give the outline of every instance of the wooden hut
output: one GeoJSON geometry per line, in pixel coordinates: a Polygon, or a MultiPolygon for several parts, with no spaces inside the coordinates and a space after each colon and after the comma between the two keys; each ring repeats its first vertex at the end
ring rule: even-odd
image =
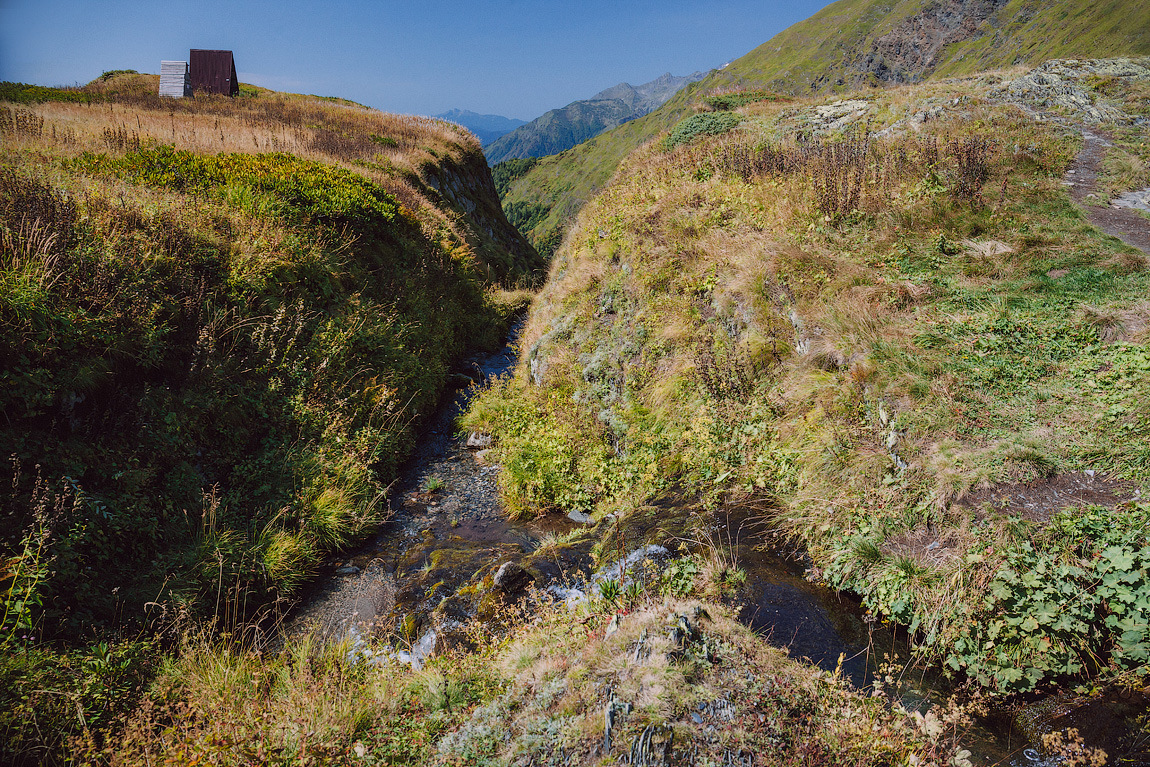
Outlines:
{"type": "Polygon", "coordinates": [[[190,77],[192,89],[197,92],[223,94],[235,97],[240,91],[232,51],[228,50],[215,50],[193,49],[190,52],[190,77]]]}
{"type": "Polygon", "coordinates": [[[159,95],[179,98],[191,96],[192,92],[190,84],[188,63],[183,61],[162,61],[159,88],[159,95]]]}

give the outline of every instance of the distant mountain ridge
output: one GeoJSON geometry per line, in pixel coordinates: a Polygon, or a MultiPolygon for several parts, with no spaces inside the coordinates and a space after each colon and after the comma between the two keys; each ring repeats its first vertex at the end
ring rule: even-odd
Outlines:
{"type": "Polygon", "coordinates": [[[485,146],[528,122],[515,118],[509,118],[501,115],[481,114],[468,110],[452,109],[433,117],[461,125],[471,131],[480,141],[485,146]]]}
{"type": "Polygon", "coordinates": [[[599,92],[589,99],[576,101],[562,108],[552,110],[485,146],[485,153],[491,166],[512,158],[538,157],[561,152],[612,128],[645,115],[660,107],[686,85],[703,79],[707,73],[696,72],[685,76],[676,76],[666,73],[652,81],[636,86],[623,82],[599,92]]]}

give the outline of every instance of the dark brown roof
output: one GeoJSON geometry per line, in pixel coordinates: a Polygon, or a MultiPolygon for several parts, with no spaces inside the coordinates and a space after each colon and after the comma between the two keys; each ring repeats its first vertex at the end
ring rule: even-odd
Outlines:
{"type": "Polygon", "coordinates": [[[192,89],[197,92],[225,94],[231,96],[238,95],[239,87],[232,50],[215,50],[193,49],[190,52],[190,80],[192,89]]]}

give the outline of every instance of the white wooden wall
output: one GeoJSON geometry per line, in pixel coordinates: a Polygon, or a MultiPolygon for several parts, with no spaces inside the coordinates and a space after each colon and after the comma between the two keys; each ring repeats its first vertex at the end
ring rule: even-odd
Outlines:
{"type": "Polygon", "coordinates": [[[191,95],[188,65],[185,61],[162,61],[159,90],[159,95],[179,98],[191,95]]]}

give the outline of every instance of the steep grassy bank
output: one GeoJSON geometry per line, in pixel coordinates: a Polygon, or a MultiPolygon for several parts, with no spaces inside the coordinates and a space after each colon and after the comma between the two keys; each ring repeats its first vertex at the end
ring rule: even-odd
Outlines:
{"type": "Polygon", "coordinates": [[[564,153],[543,159],[504,196],[504,202],[533,207],[520,228],[538,248],[551,253],[583,204],[607,184],[625,156],[696,110],[714,108],[705,102],[708,96],[734,90],[767,90],[797,96],[920,81],[928,77],[961,75],[998,67],[1033,65],[1050,58],[1081,58],[1150,54],[1150,4],[1144,1],[1096,3],[1072,0],[1037,3],[1026,0],[895,0],[840,0],[792,27],[697,84],[690,85],[655,112],[599,136],[564,153]]]}
{"type": "Polygon", "coordinates": [[[168,626],[180,616],[207,617],[233,626],[278,608],[325,555],[361,537],[387,510],[383,493],[410,444],[419,416],[434,407],[451,367],[467,349],[498,344],[509,319],[498,288],[531,282],[542,262],[503,217],[479,145],[471,135],[445,122],[385,114],[335,101],[258,91],[233,99],[159,100],[148,76],[119,75],[80,91],[94,96],[90,105],[38,91],[22,105],[0,105],[0,412],[0,452],[10,457],[0,527],[3,548],[4,734],[7,747],[29,759],[71,730],[105,724],[138,678],[149,649],[112,643],[94,655],[54,649],[168,626]]]}
{"type": "MultiPolygon", "coordinates": [[[[853,99],[750,103],[735,121],[703,121],[631,155],[608,188],[584,209],[557,257],[525,331],[519,373],[481,397],[467,424],[497,434],[504,491],[513,514],[576,510],[627,513],[672,487],[718,505],[757,498],[777,525],[805,543],[823,580],[859,592],[871,608],[910,627],[935,658],[997,693],[1030,690],[1064,678],[1143,676],[1150,656],[1147,528],[1150,506],[1140,496],[1150,478],[1147,358],[1147,257],[1092,228],[1070,201],[1062,178],[1080,143],[1075,133],[1001,100],[1003,75],[861,93],[853,99]]],[[[1145,118],[1146,72],[1130,77],[1082,76],[1086,103],[1113,109],[1115,150],[1135,165],[1145,150],[1135,120],[1145,118]]]]}

